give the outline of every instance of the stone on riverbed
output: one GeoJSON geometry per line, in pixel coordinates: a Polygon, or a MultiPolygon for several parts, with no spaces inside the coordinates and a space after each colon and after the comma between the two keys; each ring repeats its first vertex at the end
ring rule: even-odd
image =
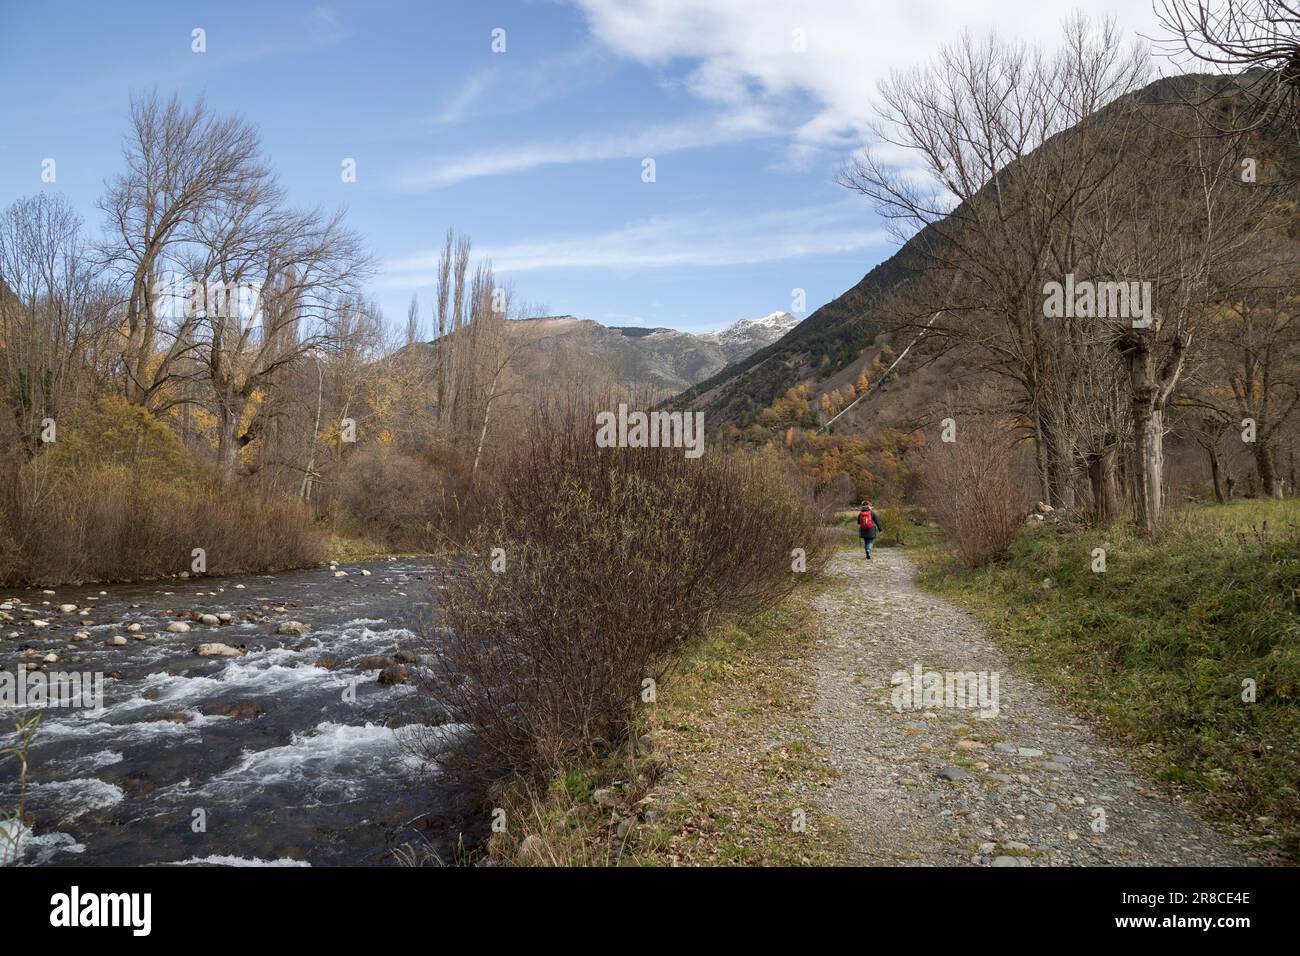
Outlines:
{"type": "Polygon", "coordinates": [[[302,622],[292,620],[280,622],[277,628],[277,633],[283,635],[304,635],[309,631],[309,627],[302,622]]]}
{"type": "Polygon", "coordinates": [[[109,644],[113,646],[125,646],[128,642],[124,636],[120,635],[115,635],[109,640],[109,644]]]}
{"type": "Polygon", "coordinates": [[[409,672],[406,668],[399,666],[390,666],[381,670],[377,678],[378,683],[382,685],[391,685],[406,684],[411,681],[411,676],[409,672]]]}
{"type": "Polygon", "coordinates": [[[202,705],[201,710],[203,714],[210,716],[219,716],[231,718],[244,718],[257,717],[266,713],[266,708],[260,703],[252,701],[244,701],[240,702],[210,702],[202,705]]]}
{"type": "Polygon", "coordinates": [[[191,629],[190,624],[180,621],[169,623],[166,629],[168,632],[175,633],[188,633],[191,629]]]}
{"type": "Polygon", "coordinates": [[[203,643],[197,647],[195,652],[200,656],[207,657],[211,656],[238,657],[246,656],[247,651],[242,647],[234,647],[221,643],[203,643]]]}
{"type": "Polygon", "coordinates": [[[206,613],[201,615],[199,619],[202,624],[206,626],[218,626],[221,622],[217,615],[206,613]]]}

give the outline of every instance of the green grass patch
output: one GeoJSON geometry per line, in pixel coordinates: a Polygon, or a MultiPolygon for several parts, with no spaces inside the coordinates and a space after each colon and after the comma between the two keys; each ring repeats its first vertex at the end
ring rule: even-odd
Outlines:
{"type": "Polygon", "coordinates": [[[1168,532],[1154,540],[1141,539],[1122,526],[1082,533],[1043,527],[1025,529],[1000,564],[974,571],[965,570],[942,547],[924,550],[921,583],[972,609],[992,626],[994,636],[1034,672],[1065,692],[1073,707],[1095,721],[1110,736],[1142,749],[1141,761],[1161,778],[1194,792],[1212,815],[1257,838],[1257,847],[1291,863],[1300,858],[1300,502],[1246,501],[1230,505],[1191,507],[1172,520],[1168,532]],[[1105,572],[1094,571],[1097,548],[1105,551],[1105,572]],[[1254,681],[1255,702],[1243,701],[1248,681],[1254,681]]]}

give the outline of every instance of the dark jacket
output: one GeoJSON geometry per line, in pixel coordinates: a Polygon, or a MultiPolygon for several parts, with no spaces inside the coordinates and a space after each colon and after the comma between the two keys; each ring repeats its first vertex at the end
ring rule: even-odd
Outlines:
{"type": "MultiPolygon", "coordinates": [[[[861,537],[868,538],[875,538],[879,532],[883,529],[879,516],[872,508],[871,513],[873,525],[870,529],[864,528],[860,526],[859,532],[861,537]]],[[[859,512],[859,523],[861,520],[861,516],[867,509],[861,509],[859,512]]]]}

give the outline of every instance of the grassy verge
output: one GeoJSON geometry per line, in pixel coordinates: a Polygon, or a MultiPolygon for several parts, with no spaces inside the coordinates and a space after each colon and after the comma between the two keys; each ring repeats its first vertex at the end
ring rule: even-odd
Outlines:
{"type": "Polygon", "coordinates": [[[1256,850],[1288,863],[1300,859],[1300,503],[1248,501],[1187,509],[1158,540],[1142,540],[1121,526],[1081,533],[1038,527],[1021,534],[1002,563],[974,571],[962,569],[943,546],[922,549],[922,584],[973,610],[1017,659],[1064,694],[1070,706],[1121,742],[1160,778],[1193,794],[1212,817],[1251,837],[1256,850]],[[1097,548],[1105,551],[1105,572],[1094,571],[1097,548]]]}
{"type": "Polygon", "coordinates": [[[708,639],[687,653],[658,687],[654,704],[644,704],[628,746],[572,770],[541,793],[518,787],[499,798],[508,822],[506,831],[493,836],[489,856],[499,863],[543,865],[827,865],[842,861],[847,841],[837,822],[818,811],[818,793],[834,776],[826,754],[813,746],[804,718],[811,704],[810,658],[815,649],[811,601],[822,584],[807,580],[777,609],[715,628],[708,639]],[[805,813],[806,827],[801,833],[795,829],[797,810],[805,813]]]}
{"type": "Polygon", "coordinates": [[[395,551],[380,544],[364,538],[346,535],[331,531],[325,534],[323,548],[327,561],[343,564],[360,563],[385,559],[389,557],[413,557],[415,553],[395,551]]]}

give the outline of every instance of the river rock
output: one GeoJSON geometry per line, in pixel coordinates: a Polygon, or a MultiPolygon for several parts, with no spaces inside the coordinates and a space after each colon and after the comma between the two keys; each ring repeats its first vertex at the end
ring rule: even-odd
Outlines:
{"type": "Polygon", "coordinates": [[[302,622],[294,620],[288,620],[280,623],[277,628],[277,633],[283,635],[304,635],[309,631],[309,627],[302,622]]]}
{"type": "Polygon", "coordinates": [[[348,576],[348,572],[340,570],[333,572],[333,577],[338,578],[344,577],[348,576]]]}
{"type": "Polygon", "coordinates": [[[169,624],[166,629],[168,632],[175,633],[187,633],[191,630],[191,626],[185,622],[177,621],[169,624]]]}
{"type": "Polygon", "coordinates": [[[215,615],[221,624],[229,624],[233,622],[233,614],[226,612],[215,615]]]}
{"type": "Polygon", "coordinates": [[[125,627],[125,630],[130,633],[136,633],[142,631],[142,625],[138,623],[131,623],[125,627]]]}
{"type": "Polygon", "coordinates": [[[49,621],[38,619],[34,619],[29,622],[32,627],[37,628],[45,628],[49,626],[49,621]]]}
{"type": "Polygon", "coordinates": [[[60,657],[55,653],[50,653],[44,656],[43,661],[44,663],[51,664],[58,663],[60,657]]]}
{"type": "Polygon", "coordinates": [[[201,615],[199,619],[202,624],[206,626],[218,626],[221,622],[217,615],[206,613],[201,615]]]}
{"type": "Polygon", "coordinates": [[[237,648],[223,643],[214,643],[203,643],[197,647],[196,652],[199,656],[206,657],[212,656],[235,657],[241,657],[246,655],[246,650],[241,647],[237,648]]]}
{"type": "Polygon", "coordinates": [[[77,606],[74,604],[63,604],[58,607],[58,609],[61,613],[68,614],[73,613],[77,611],[77,606]]]}
{"type": "Polygon", "coordinates": [[[260,716],[266,713],[266,708],[260,703],[254,701],[224,702],[219,701],[204,704],[201,708],[202,713],[209,716],[220,716],[232,718],[251,718],[260,716]]]}
{"type": "Polygon", "coordinates": [[[406,668],[398,666],[389,666],[380,671],[377,679],[379,684],[386,685],[393,685],[410,683],[411,679],[410,673],[406,668]]]}
{"type": "Polygon", "coordinates": [[[110,638],[108,643],[113,646],[125,646],[128,642],[125,636],[119,635],[115,635],[110,638]]]}

